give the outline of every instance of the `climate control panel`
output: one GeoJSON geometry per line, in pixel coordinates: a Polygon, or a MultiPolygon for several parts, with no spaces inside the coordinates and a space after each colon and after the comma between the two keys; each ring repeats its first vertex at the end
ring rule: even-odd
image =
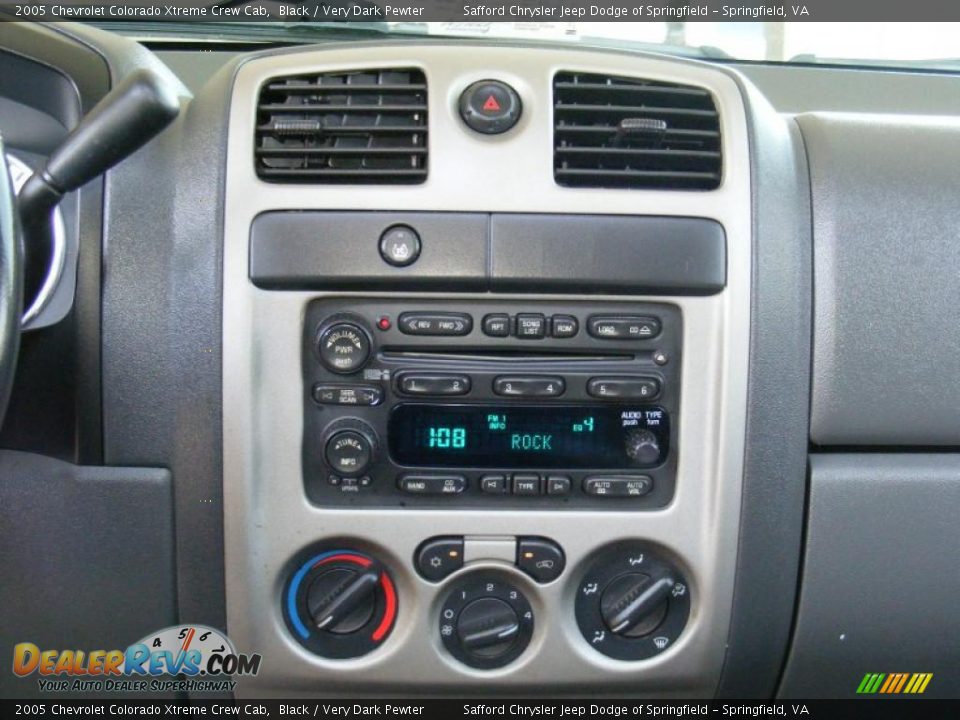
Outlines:
{"type": "Polygon", "coordinates": [[[680,390],[682,319],[677,307],[659,303],[555,303],[540,301],[465,301],[329,298],[310,303],[304,326],[302,357],[305,418],[303,444],[304,489],[312,502],[319,505],[446,506],[453,504],[497,508],[529,507],[532,502],[555,508],[656,508],[668,504],[674,494],[680,390]]]}

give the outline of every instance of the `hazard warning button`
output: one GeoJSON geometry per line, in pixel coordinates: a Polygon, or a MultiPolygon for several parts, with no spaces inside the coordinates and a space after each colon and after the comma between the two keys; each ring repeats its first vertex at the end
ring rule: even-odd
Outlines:
{"type": "Polygon", "coordinates": [[[505,132],[512,128],[519,120],[522,110],[520,98],[514,89],[505,83],[495,80],[482,80],[469,86],[460,97],[459,108],[461,116],[468,127],[483,134],[497,134],[505,132]]]}

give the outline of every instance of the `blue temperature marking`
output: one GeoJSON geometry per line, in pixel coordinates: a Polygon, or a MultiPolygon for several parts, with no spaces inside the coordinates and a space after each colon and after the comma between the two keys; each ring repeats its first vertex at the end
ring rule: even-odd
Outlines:
{"type": "Polygon", "coordinates": [[[296,609],[296,596],[298,588],[304,577],[316,563],[328,557],[346,552],[348,552],[343,550],[334,550],[317,555],[306,562],[298,571],[294,576],[288,592],[287,603],[288,614],[298,633],[306,640],[309,636],[309,632],[300,619],[296,609]]]}

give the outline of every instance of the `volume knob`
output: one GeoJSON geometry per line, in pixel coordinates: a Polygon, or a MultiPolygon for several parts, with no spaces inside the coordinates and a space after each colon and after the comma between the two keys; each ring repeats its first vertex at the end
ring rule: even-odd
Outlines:
{"type": "Polygon", "coordinates": [[[340,374],[349,374],[358,371],[368,360],[371,350],[371,342],[367,332],[357,324],[352,322],[335,322],[320,331],[318,339],[318,351],[321,362],[330,371],[340,374]]]}

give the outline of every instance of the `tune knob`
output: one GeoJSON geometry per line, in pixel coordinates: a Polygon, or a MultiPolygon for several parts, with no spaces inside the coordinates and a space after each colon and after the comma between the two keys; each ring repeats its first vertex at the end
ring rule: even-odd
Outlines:
{"type": "Polygon", "coordinates": [[[318,335],[317,346],[320,359],[323,365],[330,371],[340,374],[348,374],[356,372],[367,362],[371,351],[371,341],[366,331],[357,323],[345,321],[338,321],[322,327],[318,335]]]}
{"type": "Polygon", "coordinates": [[[626,439],[626,452],[631,461],[639,465],[651,465],[656,463],[660,460],[661,450],[658,438],[653,432],[647,429],[637,429],[629,433],[626,439]]]}
{"type": "Polygon", "coordinates": [[[346,419],[335,422],[328,427],[325,433],[324,457],[329,467],[337,474],[349,477],[361,476],[371,465],[377,450],[376,432],[367,424],[358,420],[346,419]]]}

